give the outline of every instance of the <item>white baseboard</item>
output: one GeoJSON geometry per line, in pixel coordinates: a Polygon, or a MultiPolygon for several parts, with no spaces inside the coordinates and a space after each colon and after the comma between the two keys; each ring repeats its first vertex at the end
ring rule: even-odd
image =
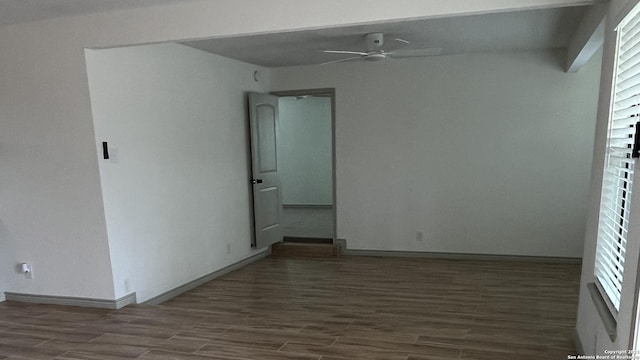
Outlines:
{"type": "MultiPolygon", "coordinates": [[[[130,304],[136,304],[136,292],[132,293],[115,300],[73,297],[40,295],[6,292],[3,294],[7,301],[45,304],[102,308],[111,309],[119,309],[130,304]]],[[[271,253],[270,248],[241,261],[206,275],[170,290],[151,299],[143,303],[149,305],[156,305],[166,301],[176,296],[199,286],[225,274],[245,266],[251,263],[268,256],[271,253]]]]}
{"type": "Polygon", "coordinates": [[[511,261],[537,262],[546,263],[582,264],[582,258],[553,257],[541,256],[532,256],[510,255],[462,253],[429,252],[415,251],[399,251],[377,250],[362,250],[348,249],[346,239],[336,239],[334,243],[341,247],[341,254],[348,256],[367,256],[390,257],[434,258],[440,259],[461,260],[488,260],[511,261]]]}
{"type": "Polygon", "coordinates": [[[239,269],[256,261],[271,255],[271,247],[257,254],[251,256],[234,264],[228,266],[203,276],[187,283],[179,286],[143,302],[146,305],[158,305],[170,299],[195,288],[230,272],[239,269]]]}
{"type": "Polygon", "coordinates": [[[5,292],[6,301],[11,301],[31,303],[72,306],[91,307],[111,309],[119,309],[130,304],[136,304],[136,296],[135,292],[114,300],[106,299],[83,298],[77,297],[56,296],[28,294],[5,292]]]}

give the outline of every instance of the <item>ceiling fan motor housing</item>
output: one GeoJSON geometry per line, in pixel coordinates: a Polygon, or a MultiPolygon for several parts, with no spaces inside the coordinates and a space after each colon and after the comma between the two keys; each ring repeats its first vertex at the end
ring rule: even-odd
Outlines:
{"type": "Polygon", "coordinates": [[[370,33],[365,36],[367,45],[367,51],[377,50],[380,49],[384,42],[384,37],[382,33],[370,33]]]}
{"type": "Polygon", "coordinates": [[[372,53],[374,54],[370,54],[363,56],[364,60],[369,61],[375,62],[376,61],[381,61],[386,59],[386,55],[384,54],[376,53],[372,53]]]}

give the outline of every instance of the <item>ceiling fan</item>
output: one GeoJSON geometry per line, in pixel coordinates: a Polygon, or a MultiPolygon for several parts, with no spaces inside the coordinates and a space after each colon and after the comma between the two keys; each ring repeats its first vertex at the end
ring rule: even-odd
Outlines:
{"type": "MultiPolygon", "coordinates": [[[[405,49],[400,49],[388,52],[383,49],[384,41],[384,34],[377,32],[364,35],[366,51],[338,50],[320,50],[324,53],[334,54],[355,55],[350,57],[324,63],[322,65],[351,61],[380,61],[389,58],[393,59],[419,57],[436,56],[442,54],[442,48],[405,49]]],[[[395,41],[405,45],[411,42],[400,38],[394,38],[395,41]]]]}

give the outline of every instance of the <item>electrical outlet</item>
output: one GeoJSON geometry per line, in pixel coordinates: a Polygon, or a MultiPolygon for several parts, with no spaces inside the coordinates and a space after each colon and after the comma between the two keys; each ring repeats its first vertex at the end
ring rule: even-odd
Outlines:
{"type": "Polygon", "coordinates": [[[416,234],[416,241],[421,242],[425,241],[424,240],[423,236],[423,232],[419,231],[416,234]]]}
{"type": "Polygon", "coordinates": [[[33,279],[33,267],[32,265],[27,263],[23,263],[21,266],[21,270],[24,275],[26,279],[33,279]]]}
{"type": "Polygon", "coordinates": [[[229,243],[227,243],[226,248],[227,254],[231,254],[231,244],[229,243]]]}

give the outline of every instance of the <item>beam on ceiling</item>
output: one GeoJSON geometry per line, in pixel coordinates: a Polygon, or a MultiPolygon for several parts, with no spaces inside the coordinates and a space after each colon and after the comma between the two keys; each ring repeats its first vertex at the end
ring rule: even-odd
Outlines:
{"type": "Polygon", "coordinates": [[[605,26],[605,19],[608,8],[608,3],[602,3],[600,4],[592,5],[585,14],[576,32],[571,40],[567,49],[567,64],[566,66],[567,72],[576,72],[589,61],[602,45],[604,40],[605,26]]]}

